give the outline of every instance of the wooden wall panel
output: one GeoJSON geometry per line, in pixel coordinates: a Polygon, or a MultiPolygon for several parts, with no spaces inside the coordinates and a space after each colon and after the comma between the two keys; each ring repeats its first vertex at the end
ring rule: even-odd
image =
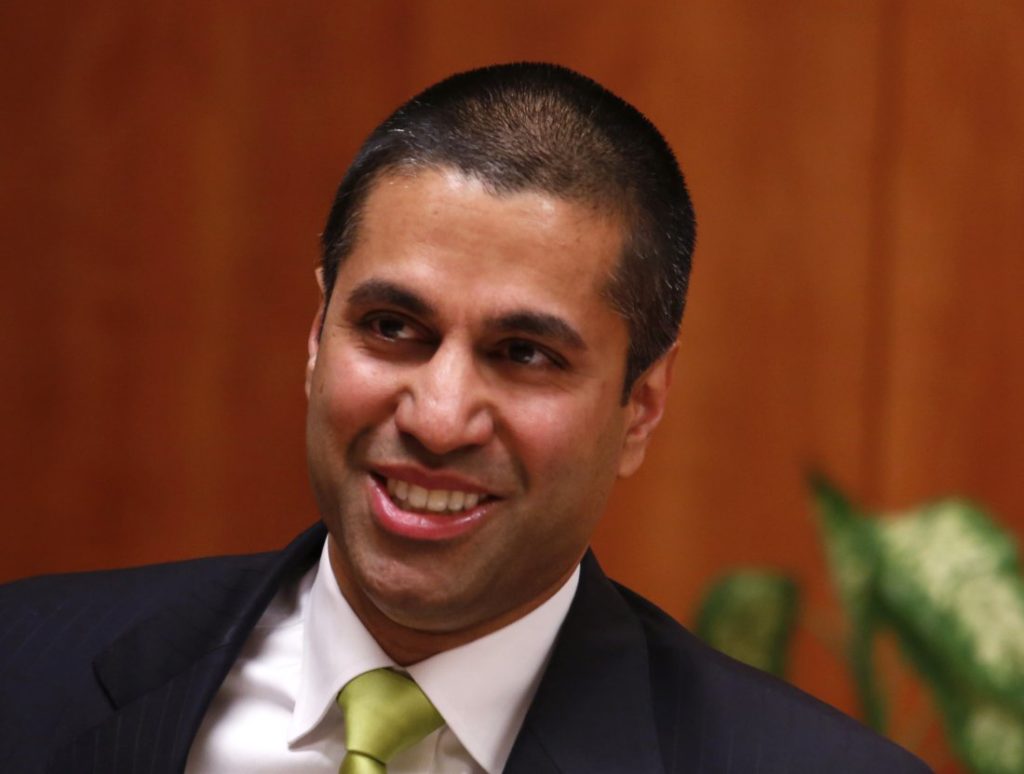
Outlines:
{"type": "MultiPolygon", "coordinates": [[[[792,571],[806,584],[812,608],[832,605],[802,480],[810,466],[821,466],[852,486],[862,477],[871,226],[877,115],[876,91],[881,9],[868,3],[861,14],[838,15],[824,8],[707,4],[664,26],[659,47],[661,68],[674,79],[649,93],[689,175],[699,213],[700,233],[691,301],[684,324],[673,403],[645,468],[618,491],[597,543],[610,570],[646,592],[681,619],[688,619],[708,579],[736,565],[776,566],[792,571]]],[[[816,639],[803,635],[795,661],[795,679],[835,703],[850,707],[849,686],[843,679],[820,679],[836,669],[834,658],[816,639]]]]}
{"type": "Polygon", "coordinates": [[[967,495],[993,508],[1005,524],[1024,534],[1024,513],[1020,480],[1024,454],[1024,308],[1018,299],[1024,290],[1024,33],[1024,5],[1019,3],[959,4],[955,20],[934,14],[931,2],[915,2],[906,7],[900,112],[894,123],[898,151],[892,171],[886,336],[889,345],[880,394],[885,395],[885,411],[878,425],[885,429],[878,452],[880,500],[896,507],[951,493],[967,495]]]}

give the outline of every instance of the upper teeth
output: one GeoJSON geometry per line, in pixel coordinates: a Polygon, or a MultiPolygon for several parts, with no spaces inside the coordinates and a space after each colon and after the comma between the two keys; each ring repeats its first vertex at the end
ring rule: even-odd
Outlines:
{"type": "Polygon", "coordinates": [[[475,507],[480,499],[480,494],[453,490],[431,490],[397,479],[387,478],[387,489],[393,498],[401,504],[417,509],[424,509],[436,512],[465,510],[475,507]]]}

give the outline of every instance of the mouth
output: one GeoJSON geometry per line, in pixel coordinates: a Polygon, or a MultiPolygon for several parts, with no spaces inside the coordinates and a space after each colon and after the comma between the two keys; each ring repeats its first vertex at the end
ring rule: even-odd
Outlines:
{"type": "Polygon", "coordinates": [[[448,513],[455,514],[471,510],[479,504],[496,499],[490,495],[455,489],[431,489],[400,479],[387,477],[383,480],[383,484],[392,501],[399,507],[405,510],[439,514],[448,513]]]}
{"type": "Polygon", "coordinates": [[[472,531],[486,518],[492,506],[499,498],[484,492],[461,489],[430,488],[407,480],[372,472],[368,478],[372,509],[377,522],[385,531],[409,539],[427,541],[451,540],[472,531]]]}

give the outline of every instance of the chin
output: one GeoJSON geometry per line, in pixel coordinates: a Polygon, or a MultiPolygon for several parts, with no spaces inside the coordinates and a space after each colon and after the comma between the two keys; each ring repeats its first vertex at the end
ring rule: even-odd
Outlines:
{"type": "Polygon", "coordinates": [[[436,593],[422,594],[413,589],[408,589],[398,592],[390,590],[384,595],[372,595],[370,599],[380,612],[394,623],[412,630],[436,633],[448,633],[467,629],[480,622],[480,618],[458,601],[439,597],[436,593]]]}
{"type": "Polygon", "coordinates": [[[379,611],[396,624],[418,630],[440,632],[459,629],[473,622],[474,617],[469,609],[467,589],[459,587],[453,589],[447,588],[455,581],[446,574],[441,574],[398,559],[379,559],[357,569],[362,592],[379,611]]]}

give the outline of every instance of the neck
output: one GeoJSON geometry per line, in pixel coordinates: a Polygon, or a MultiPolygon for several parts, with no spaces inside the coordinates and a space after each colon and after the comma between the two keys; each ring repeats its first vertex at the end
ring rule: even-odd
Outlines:
{"type": "Polygon", "coordinates": [[[444,630],[428,630],[407,626],[397,622],[382,611],[356,582],[341,556],[333,537],[328,536],[328,550],[331,567],[343,596],[362,623],[388,656],[401,666],[407,666],[480,638],[517,620],[543,604],[564,584],[574,569],[574,564],[564,576],[541,595],[494,617],[466,626],[444,630]]]}

